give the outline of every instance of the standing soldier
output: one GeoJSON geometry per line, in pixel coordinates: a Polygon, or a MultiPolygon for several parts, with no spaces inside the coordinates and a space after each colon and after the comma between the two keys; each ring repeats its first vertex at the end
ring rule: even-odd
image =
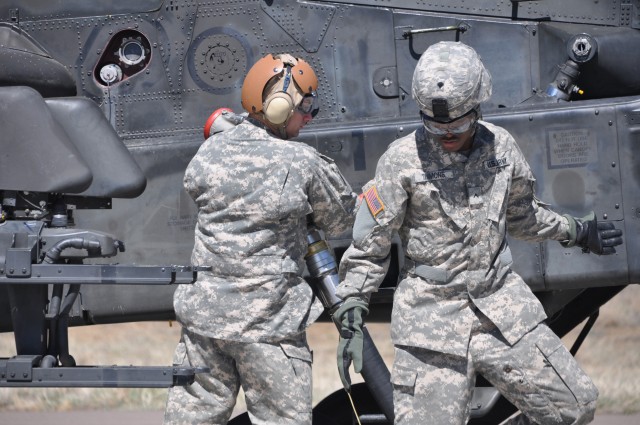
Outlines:
{"type": "Polygon", "coordinates": [[[170,390],[164,418],[165,424],[226,424],[231,416],[240,387],[244,390],[250,418],[253,424],[311,424],[312,399],[311,354],[306,341],[305,329],[316,320],[322,311],[322,307],[303,278],[304,257],[307,252],[307,215],[328,234],[340,234],[350,229],[355,199],[350,187],[333,162],[309,146],[291,141],[317,112],[316,101],[317,77],[307,62],[287,54],[263,56],[248,72],[242,87],[242,105],[249,113],[248,118],[232,129],[207,139],[186,169],[184,187],[197,204],[198,212],[192,263],[199,266],[212,266],[212,272],[200,273],[196,284],[178,287],[174,296],[174,308],[182,329],[181,339],[175,351],[174,365],[210,367],[210,372],[197,374],[195,382],[187,387],[174,387],[170,390]]]}
{"type": "Polygon", "coordinates": [[[461,43],[441,42],[429,47],[419,60],[413,76],[412,93],[421,110],[423,125],[415,132],[394,142],[379,160],[374,180],[365,191],[367,206],[359,209],[353,231],[353,242],[340,263],[341,283],[336,294],[346,300],[337,315],[344,329],[338,354],[338,366],[343,376],[351,358],[358,373],[361,359],[359,338],[370,295],[379,286],[387,270],[392,234],[398,231],[406,258],[394,300],[390,331],[396,351],[392,374],[395,424],[466,424],[477,372],[483,375],[532,422],[543,424],[583,424],[592,420],[599,392],[555,334],[543,322],[546,317],[542,306],[521,277],[511,270],[512,256],[506,240],[507,229],[512,236],[530,241],[557,240],[567,246],[577,245],[598,254],[611,254],[622,241],[621,232],[608,223],[597,223],[593,215],[582,220],[557,214],[534,196],[534,175],[512,136],[504,129],[481,120],[480,103],[491,97],[491,79],[475,50],[461,43]]]}

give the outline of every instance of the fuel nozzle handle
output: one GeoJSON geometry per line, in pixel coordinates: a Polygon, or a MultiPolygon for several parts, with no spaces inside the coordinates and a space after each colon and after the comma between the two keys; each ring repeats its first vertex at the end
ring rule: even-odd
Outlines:
{"type": "Polygon", "coordinates": [[[326,309],[332,314],[342,301],[335,293],[339,280],[336,261],[327,243],[322,237],[319,231],[311,226],[307,234],[308,250],[305,258],[308,270],[315,283],[317,295],[326,309]]]}

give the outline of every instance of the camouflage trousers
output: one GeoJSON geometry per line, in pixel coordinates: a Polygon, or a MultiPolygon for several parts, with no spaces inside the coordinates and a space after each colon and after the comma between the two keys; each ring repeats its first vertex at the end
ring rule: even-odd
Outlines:
{"type": "Polygon", "coordinates": [[[174,353],[174,366],[210,367],[210,373],[197,373],[194,383],[185,387],[177,386],[170,389],[165,411],[164,424],[226,424],[233,412],[240,385],[243,389],[251,424],[288,425],[312,424],[312,394],[311,355],[304,333],[278,343],[254,343],[219,340],[192,333],[183,328],[181,339],[174,353]]]}
{"type": "Polygon", "coordinates": [[[413,347],[396,346],[392,377],[394,392],[395,425],[437,424],[466,424],[470,416],[470,403],[477,373],[481,374],[507,399],[523,413],[514,423],[558,424],[586,424],[593,420],[598,394],[598,390],[557,336],[544,324],[540,324],[511,347],[493,324],[485,318],[478,319],[472,333],[467,358],[413,347]]]}

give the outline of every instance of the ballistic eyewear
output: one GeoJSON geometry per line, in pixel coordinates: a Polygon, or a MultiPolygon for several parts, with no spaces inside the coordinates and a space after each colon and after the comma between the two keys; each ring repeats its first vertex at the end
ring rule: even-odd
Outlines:
{"type": "Polygon", "coordinates": [[[319,104],[318,97],[316,92],[312,92],[312,93],[304,96],[302,102],[296,107],[297,111],[304,115],[311,114],[314,118],[319,111],[319,104]]]}
{"type": "Polygon", "coordinates": [[[478,119],[477,111],[473,110],[468,113],[458,118],[447,123],[444,123],[436,121],[432,118],[421,112],[423,124],[427,131],[435,135],[442,136],[450,133],[458,135],[467,131],[477,123],[478,119]]]}

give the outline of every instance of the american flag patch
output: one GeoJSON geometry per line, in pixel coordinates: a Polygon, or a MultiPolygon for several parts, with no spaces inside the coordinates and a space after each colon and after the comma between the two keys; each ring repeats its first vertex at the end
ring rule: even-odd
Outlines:
{"type": "Polygon", "coordinates": [[[375,186],[373,186],[364,193],[364,197],[366,201],[371,213],[375,218],[385,208],[383,203],[379,196],[379,195],[375,186]]]}

